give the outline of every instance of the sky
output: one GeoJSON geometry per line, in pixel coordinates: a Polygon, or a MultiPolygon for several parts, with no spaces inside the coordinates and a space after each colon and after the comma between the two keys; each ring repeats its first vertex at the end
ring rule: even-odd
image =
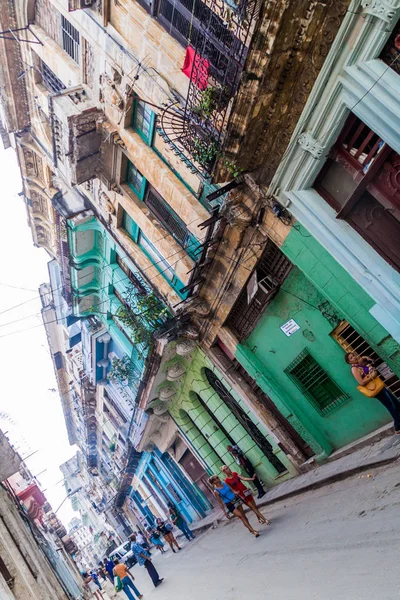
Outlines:
{"type": "MultiPolygon", "coordinates": [[[[0,173],[2,204],[2,218],[0,222],[0,365],[1,381],[0,404],[0,427],[8,436],[23,458],[33,453],[26,461],[27,466],[38,479],[45,494],[55,511],[66,497],[59,465],[73,456],[77,448],[69,445],[59,394],[53,390],[57,387],[50,353],[44,328],[41,324],[41,304],[38,293],[39,284],[49,281],[47,267],[50,257],[44,249],[34,247],[23,198],[17,194],[23,189],[14,149],[4,150],[0,147],[0,173]]],[[[73,512],[68,499],[57,514],[66,525],[77,514],[73,512]]]]}

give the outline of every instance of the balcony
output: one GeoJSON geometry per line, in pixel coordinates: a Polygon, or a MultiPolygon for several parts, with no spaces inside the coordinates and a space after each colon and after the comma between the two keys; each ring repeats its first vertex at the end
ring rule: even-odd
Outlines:
{"type": "Polygon", "coordinates": [[[80,9],[84,9],[92,6],[94,1],[95,0],[68,0],[68,11],[70,12],[75,11],[80,9]]]}
{"type": "MultiPolygon", "coordinates": [[[[212,0],[206,4],[200,0],[190,1],[190,34],[187,33],[188,9],[186,0],[181,0],[173,6],[182,14],[182,19],[175,19],[173,25],[176,37],[182,42],[191,37],[187,51],[185,72],[190,79],[188,92],[184,107],[178,101],[165,106],[161,113],[158,131],[175,154],[194,172],[198,171],[205,176],[211,176],[219,159],[232,178],[235,168],[224,156],[224,142],[234,99],[238,90],[242,75],[259,8],[257,0],[244,0],[233,9],[221,0],[212,0]]],[[[161,5],[159,19],[163,20],[162,6],[169,2],[165,0],[161,5]]]]}

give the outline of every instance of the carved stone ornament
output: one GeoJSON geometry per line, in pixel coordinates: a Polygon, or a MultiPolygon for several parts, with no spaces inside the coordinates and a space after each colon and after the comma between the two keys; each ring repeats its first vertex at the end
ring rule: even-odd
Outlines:
{"type": "Polygon", "coordinates": [[[184,330],[184,332],[183,332],[186,337],[192,340],[197,340],[199,337],[199,329],[194,325],[188,325],[184,330]]]}
{"type": "Polygon", "coordinates": [[[167,371],[167,379],[170,381],[175,381],[179,379],[183,376],[186,370],[186,368],[182,363],[178,362],[176,362],[169,367],[167,371]]]}
{"type": "Polygon", "coordinates": [[[101,194],[101,199],[103,204],[104,202],[105,210],[110,214],[115,214],[115,208],[113,204],[108,195],[103,192],[101,194]]]}
{"type": "Polygon", "coordinates": [[[176,390],[175,386],[170,383],[168,383],[161,388],[159,392],[159,399],[164,402],[164,401],[168,401],[172,399],[176,392],[176,390]]]}
{"type": "Polygon", "coordinates": [[[251,222],[252,218],[252,213],[250,209],[244,204],[232,204],[228,206],[226,211],[226,215],[230,223],[240,225],[245,225],[251,222]]]}
{"type": "Polygon", "coordinates": [[[115,182],[110,185],[111,192],[112,191],[118,194],[119,195],[123,195],[123,192],[121,188],[115,182]]]}
{"type": "Polygon", "coordinates": [[[188,356],[196,347],[196,341],[187,339],[183,339],[179,341],[178,342],[176,346],[176,353],[180,356],[188,356]]]}
{"type": "Polygon", "coordinates": [[[206,301],[202,300],[194,306],[193,307],[193,312],[200,317],[206,318],[206,317],[210,315],[210,307],[208,303],[206,301]]]}
{"type": "Polygon", "coordinates": [[[310,132],[303,132],[298,138],[298,143],[302,149],[308,152],[316,159],[321,158],[325,149],[312,135],[310,132]]]}
{"type": "Polygon", "coordinates": [[[155,415],[158,417],[163,415],[168,412],[168,407],[169,403],[164,401],[165,402],[160,402],[152,407],[153,413],[155,415]]]}
{"type": "Polygon", "coordinates": [[[392,6],[385,0],[362,0],[360,5],[364,8],[364,13],[379,18],[388,23],[390,23],[396,14],[397,9],[392,6]]]}

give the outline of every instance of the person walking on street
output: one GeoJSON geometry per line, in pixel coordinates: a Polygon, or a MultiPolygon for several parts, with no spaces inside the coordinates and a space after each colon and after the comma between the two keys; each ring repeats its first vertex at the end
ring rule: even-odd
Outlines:
{"type": "Polygon", "coordinates": [[[143,596],[136,587],[133,582],[134,578],[129,571],[127,567],[124,563],[120,563],[118,559],[114,559],[114,566],[113,575],[120,578],[123,588],[123,590],[127,596],[129,600],[136,600],[132,593],[133,592],[139,600],[143,598],[143,596]]]}
{"type": "Polygon", "coordinates": [[[228,466],[225,465],[220,468],[225,477],[224,481],[236,495],[238,495],[242,500],[256,515],[260,524],[265,524],[269,525],[270,521],[266,519],[257,507],[253,496],[251,490],[242,483],[244,481],[252,481],[254,478],[247,478],[240,475],[236,472],[232,472],[228,466]]]}
{"type": "Polygon", "coordinates": [[[138,562],[139,566],[144,566],[146,569],[155,587],[157,587],[161,584],[164,579],[159,577],[159,575],[151,560],[149,553],[136,542],[136,535],[132,534],[130,537],[131,542],[131,549],[134,555],[138,562]]]}
{"type": "Polygon", "coordinates": [[[95,583],[98,587],[101,591],[102,589],[102,587],[98,576],[95,570],[93,569],[90,573],[90,575],[95,583]]]}
{"type": "Polygon", "coordinates": [[[194,534],[190,529],[186,521],[182,515],[177,508],[171,507],[169,510],[170,519],[173,524],[180,529],[188,541],[190,541],[195,538],[194,534]]]}
{"type": "Polygon", "coordinates": [[[160,550],[161,554],[163,554],[166,552],[164,548],[164,545],[160,538],[161,538],[160,533],[154,529],[150,529],[149,533],[148,531],[150,537],[150,541],[154,546],[160,550]]]}
{"type": "Polygon", "coordinates": [[[99,562],[98,575],[105,581],[107,577],[106,569],[105,571],[105,566],[102,561],[99,562]]]}
{"type": "Polygon", "coordinates": [[[250,524],[244,512],[241,498],[235,494],[225,482],[222,482],[218,476],[214,475],[208,479],[214,490],[214,494],[227,519],[231,518],[228,512],[230,512],[241,520],[244,526],[257,538],[261,535],[250,524]]]}
{"type": "Polygon", "coordinates": [[[136,539],[137,543],[138,543],[147,550],[149,551],[150,549],[149,545],[147,540],[143,534],[139,529],[136,533],[136,539]]]}
{"type": "Polygon", "coordinates": [[[103,600],[104,597],[99,589],[92,576],[90,573],[84,572],[82,575],[85,583],[89,589],[90,592],[92,597],[96,598],[96,600],[103,600]]]}
{"type": "Polygon", "coordinates": [[[108,558],[109,559],[105,560],[105,568],[108,576],[112,584],[113,584],[113,576],[114,564],[112,560],[108,558]]]}
{"type": "Polygon", "coordinates": [[[97,570],[97,574],[100,582],[100,578],[103,582],[106,581],[106,575],[104,571],[104,568],[102,562],[99,563],[99,567],[97,570]]]}
{"type": "Polygon", "coordinates": [[[386,408],[391,415],[394,421],[394,429],[396,435],[400,435],[400,401],[397,397],[384,383],[380,378],[378,373],[374,366],[374,360],[366,356],[360,357],[354,352],[350,352],[345,355],[345,360],[351,367],[351,371],[353,376],[359,385],[358,388],[360,392],[371,398],[375,398],[380,401],[382,405],[386,408]]]}
{"type": "Polygon", "coordinates": [[[255,476],[252,480],[258,492],[258,499],[262,498],[266,493],[262,484],[262,483],[256,474],[255,468],[248,458],[246,457],[237,445],[232,446],[228,444],[227,449],[233,457],[237,464],[242,467],[251,478],[255,476]]]}
{"type": "Polygon", "coordinates": [[[158,517],[156,521],[157,525],[156,530],[161,534],[168,543],[174,553],[176,552],[174,544],[178,550],[182,550],[172,532],[173,528],[169,523],[165,522],[160,518],[158,517]]]}

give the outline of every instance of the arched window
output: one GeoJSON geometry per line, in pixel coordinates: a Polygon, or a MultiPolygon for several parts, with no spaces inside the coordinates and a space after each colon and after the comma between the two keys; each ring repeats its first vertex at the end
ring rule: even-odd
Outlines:
{"type": "Polygon", "coordinates": [[[241,407],[234,397],[228,391],[216,375],[209,369],[205,367],[205,374],[208,381],[211,386],[220,397],[224,401],[238,421],[244,428],[258,447],[277,471],[279,474],[288,471],[286,467],[274,453],[272,445],[270,443],[241,407]]]}

